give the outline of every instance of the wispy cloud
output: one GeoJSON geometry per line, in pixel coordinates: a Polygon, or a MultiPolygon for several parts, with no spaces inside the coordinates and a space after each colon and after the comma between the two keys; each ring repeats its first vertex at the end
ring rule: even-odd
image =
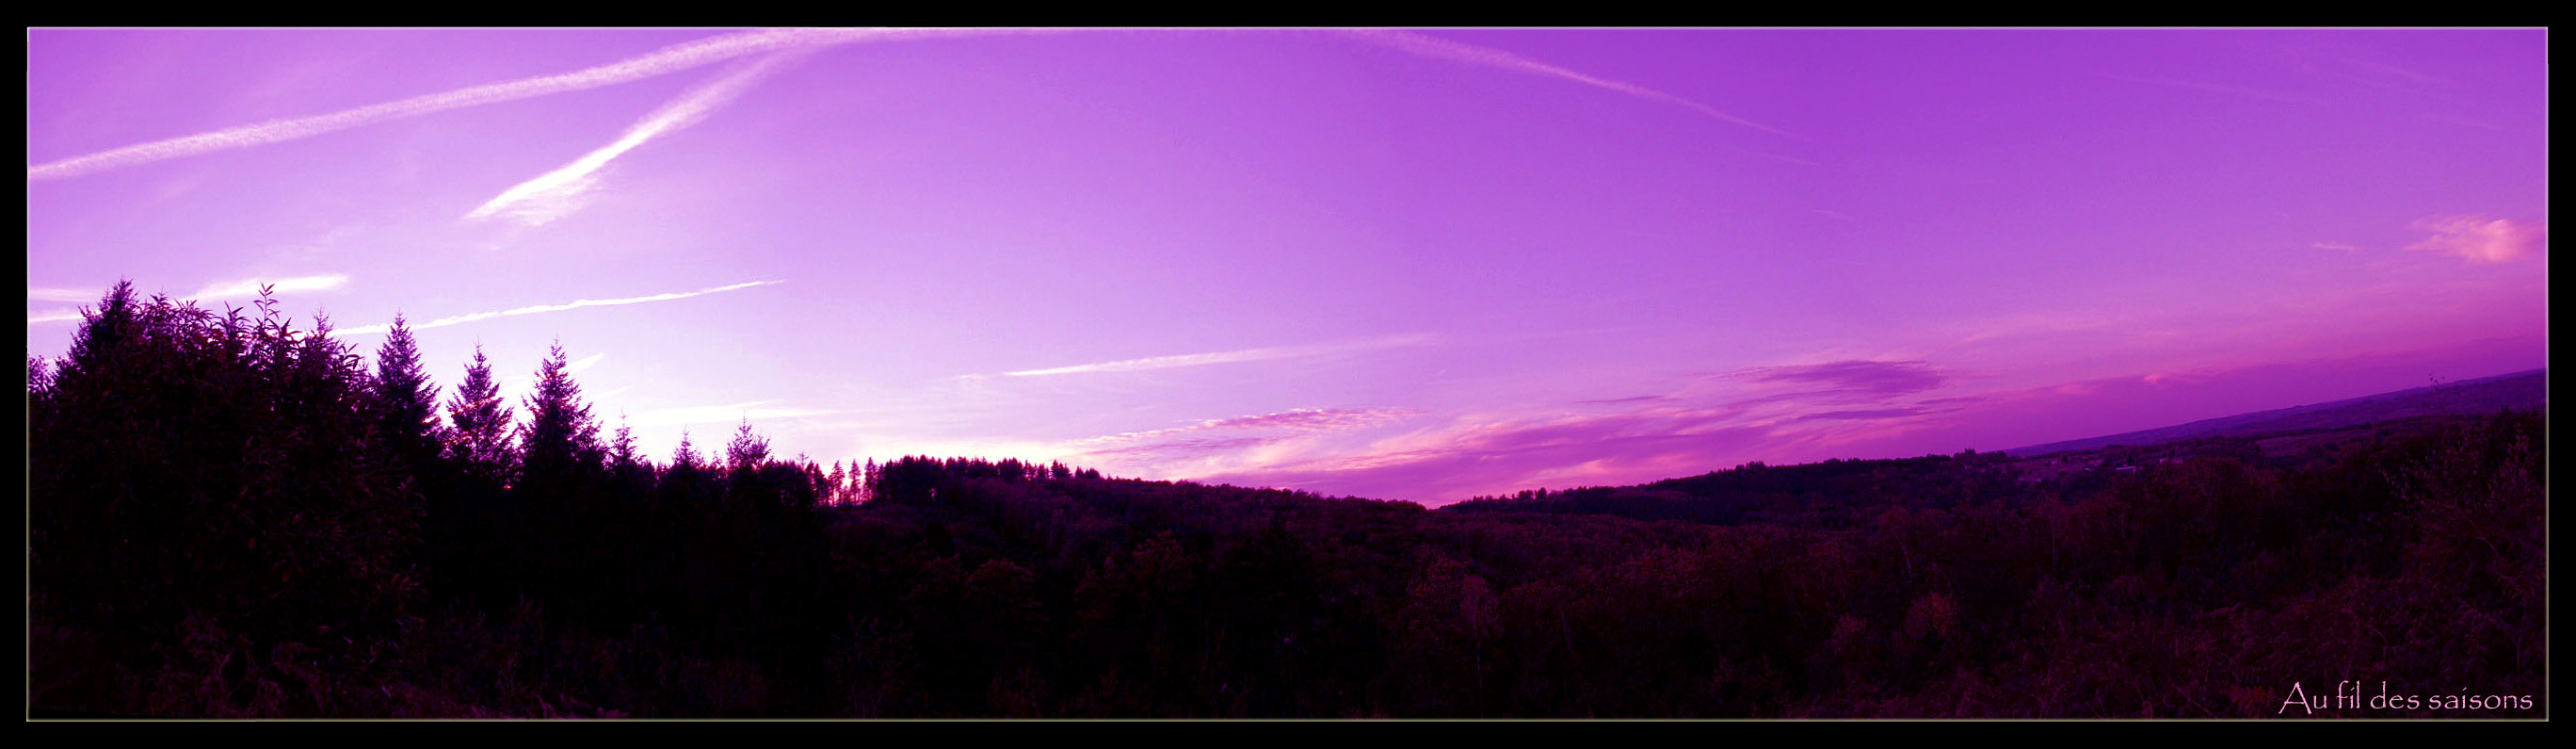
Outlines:
{"type": "Polygon", "coordinates": [[[1431,415],[1412,408],[1372,407],[1297,409],[1050,443],[1036,453],[1102,468],[1115,474],[1293,488],[1319,492],[1438,503],[1521,488],[1632,483],[1697,473],[1755,459],[1776,460],[1831,454],[1850,444],[1941,427],[1952,413],[1982,397],[1960,396],[1924,399],[1953,384],[1953,374],[1924,361],[1855,359],[1741,369],[1703,379],[1724,386],[1718,393],[1636,396],[1572,402],[1559,408],[1431,415]]]}
{"type": "Polygon", "coordinates": [[[1829,420],[1859,420],[1870,421],[1908,417],[1922,415],[1935,412],[1929,409],[1914,407],[1882,409],[1844,410],[1819,412],[1803,414],[1793,418],[1794,421],[1829,420]]]}
{"type": "Polygon", "coordinates": [[[104,296],[104,292],[99,290],[60,288],[49,288],[29,287],[28,298],[32,301],[75,302],[89,302],[96,301],[104,296]]]}
{"type": "Polygon", "coordinates": [[[565,368],[566,373],[578,373],[595,365],[606,357],[606,353],[597,353],[569,362],[565,368]]]}
{"type": "MultiPolygon", "coordinates": [[[[69,178],[119,168],[301,139],[366,125],[448,111],[615,85],[676,73],[746,56],[865,42],[1005,35],[1060,33],[1082,29],[931,28],[927,29],[771,29],[732,33],[668,46],[644,55],[574,71],[458,89],[318,115],[281,119],[122,147],[29,166],[29,181],[69,178]]],[[[1562,79],[1690,109],[1729,123],[1795,138],[1799,136],[1674,95],[1624,82],[1604,79],[1493,49],[1442,40],[1402,31],[1353,29],[1340,32],[1366,41],[1419,55],[1562,79]]],[[[576,174],[545,187],[567,190],[583,182],[576,174]]]]}
{"type": "Polygon", "coordinates": [[[733,33],[669,46],[641,56],[574,71],[442,92],[320,115],[272,121],[124,147],[32,166],[28,170],[29,180],[68,178],[121,167],[300,139],[374,123],[434,113],[619,84],[683,71],[747,55],[872,40],[999,33],[995,30],[883,29],[779,29],[733,33]]]}
{"type": "Polygon", "coordinates": [[[210,284],[188,297],[194,299],[217,299],[256,296],[264,285],[272,286],[274,291],[279,292],[326,290],[338,288],[349,280],[348,276],[341,274],[318,275],[273,279],[255,279],[221,282],[210,284]]]}
{"type": "Polygon", "coordinates": [[[1646,395],[1612,399],[1584,400],[1575,401],[1579,404],[1600,405],[1625,404],[1672,401],[1677,399],[1670,396],[1654,395],[1646,395]]]}
{"type": "Polygon", "coordinates": [[[2351,58],[2336,58],[2342,63],[2386,76],[2392,76],[2416,85],[2434,85],[2447,86],[2456,85],[2447,79],[2388,64],[2351,58]]]}
{"type": "Polygon", "coordinates": [[[2360,248],[2354,245],[2335,242],[2327,242],[2321,241],[2312,243],[2311,247],[2317,249],[2351,252],[2358,251],[2360,248]]]}
{"type": "MultiPolygon", "coordinates": [[[[276,292],[331,290],[344,285],[350,279],[342,273],[296,277],[226,281],[209,284],[182,299],[219,299],[248,297],[258,294],[262,285],[271,285],[276,292]]],[[[105,293],[70,289],[29,287],[30,301],[95,301],[105,293]]],[[[29,324],[77,321],[84,318],[76,309],[56,309],[42,312],[30,312],[29,324]]]]}
{"type": "Polygon", "coordinates": [[[2506,219],[2480,215],[2450,215],[2429,217],[2413,223],[2413,228],[2434,232],[2433,236],[2420,243],[2408,246],[2407,250],[2445,252],[2456,255],[2473,263],[2505,263],[2542,251],[2546,246],[2546,227],[2517,223],[2506,219]]]}
{"type": "Polygon", "coordinates": [[[1066,442],[1083,461],[1141,475],[1296,488],[1326,493],[1440,502],[1517,488],[1636,482],[1701,472],[1743,461],[1827,452],[1854,441],[1922,430],[1975,398],[1920,399],[1952,383],[1952,375],[1924,361],[1856,359],[1742,369],[1711,378],[1754,386],[1712,401],[1698,396],[1647,395],[1575,402],[1570,409],[1451,415],[1423,425],[1421,412],[1402,409],[1330,409],[1289,411],[1066,442]],[[1399,424],[1412,426],[1393,433],[1380,428],[1399,424]]]}
{"type": "Polygon", "coordinates": [[[1889,397],[1904,395],[1938,388],[1948,381],[1948,377],[1923,361],[1893,361],[1848,360],[1816,364],[1762,367],[1741,371],[1738,376],[1749,381],[1822,385],[1830,388],[1829,392],[1843,392],[1889,397]]]}
{"type": "Polygon", "coordinates": [[[1228,363],[1272,360],[1421,345],[1432,340],[1428,335],[1404,335],[1374,339],[1305,346],[1259,348],[1230,351],[1162,356],[1008,372],[1006,376],[1023,377],[1112,372],[1133,372],[1228,363]]]}
{"type": "Polygon", "coordinates": [[[764,400],[731,404],[658,409],[632,415],[629,422],[633,426],[657,426],[703,424],[732,424],[745,419],[781,419],[837,413],[831,410],[798,408],[772,405],[782,402],[778,400],[764,400]]]}
{"type": "Polygon", "coordinates": [[[1262,435],[1235,437],[1178,439],[1092,449],[1074,455],[1074,459],[1095,462],[1105,459],[1122,460],[1143,460],[1155,463],[1162,463],[1175,460],[1198,460],[1227,455],[1278,443],[1290,438],[1283,435],[1262,435]]]}
{"type": "Polygon", "coordinates": [[[1284,486],[1326,493],[1441,503],[1473,495],[1541,485],[1603,484],[1668,477],[1708,470],[1718,461],[1778,439],[1774,427],[1747,419],[1743,406],[1713,408],[1650,408],[1607,414],[1530,417],[1462,416],[1445,425],[1379,440],[1360,446],[1298,454],[1242,456],[1201,473],[1201,480],[1249,485],[1284,486]]]}
{"type": "Polygon", "coordinates": [[[1255,467],[1307,461],[1318,455],[1338,454],[1369,430],[1421,416],[1421,411],[1407,408],[1357,408],[1297,409],[1256,415],[1207,420],[1184,426],[1103,436],[1060,443],[1050,453],[1111,470],[1132,470],[1141,474],[1185,479],[1255,467]]]}
{"type": "MultiPolygon", "coordinates": [[[[1308,444],[1277,440],[1241,443],[1210,439],[1160,451],[1117,451],[1112,457],[1137,460],[1159,470],[1178,462],[1198,480],[1298,488],[1320,492],[1439,503],[1524,488],[1635,483],[1705,472],[1748,460],[1780,460],[1828,454],[1847,444],[1920,430],[1976,398],[1954,398],[1856,408],[1834,405],[1849,402],[1832,391],[1765,396],[1697,406],[1660,401],[1636,401],[1639,407],[1596,413],[1466,414],[1444,424],[1356,444],[1346,440],[1308,444]]],[[[1816,365],[1778,373],[1857,389],[1897,393],[1918,392],[1925,375],[1898,367],[1865,372],[1862,367],[1816,365]]]]}
{"type": "Polygon", "coordinates": [[[1206,420],[1186,426],[1111,435],[1076,441],[1077,445],[1112,444],[1154,439],[1173,435],[1216,430],[1271,430],[1300,433],[1364,428],[1419,415],[1419,411],[1401,408],[1334,408],[1330,409],[1295,409],[1258,415],[1206,420]]]}
{"type": "Polygon", "coordinates": [[[1362,40],[1420,56],[1464,62],[1534,75],[1557,78],[1685,108],[1730,123],[1787,137],[1804,139],[1799,135],[1741,117],[1692,100],[1629,83],[1601,78],[1521,57],[1505,51],[1433,38],[1405,31],[1385,29],[1347,29],[1340,32],[1362,40]]]}
{"type": "Polygon", "coordinates": [[[738,64],[734,69],[673,99],[635,123],[617,140],[562,167],[512,187],[467,214],[469,220],[505,215],[531,225],[543,224],[579,208],[580,199],[597,181],[595,173],[619,156],[651,140],[693,125],[767,76],[789,65],[811,50],[791,50],[772,53],[755,60],[738,64]]]}
{"type": "Polygon", "coordinates": [[[2240,86],[2176,79],[2108,74],[2097,74],[2101,77],[2128,82],[2199,90],[2276,101],[2305,104],[2324,104],[2321,100],[2294,96],[2240,86]]]}
{"type": "MultiPolygon", "coordinates": [[[[693,291],[601,300],[585,299],[563,304],[537,305],[499,311],[471,313],[447,317],[411,326],[413,330],[429,329],[500,317],[562,311],[586,307],[623,305],[675,300],[760,286],[784,283],[778,279],[734,284],[693,291]]],[[[390,324],[379,324],[335,331],[336,335],[344,336],[383,333],[390,329],[390,324]]]]}

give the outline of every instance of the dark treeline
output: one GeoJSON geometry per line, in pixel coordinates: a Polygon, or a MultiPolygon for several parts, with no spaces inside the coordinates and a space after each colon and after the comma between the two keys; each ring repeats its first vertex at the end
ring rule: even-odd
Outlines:
{"type": "Polygon", "coordinates": [[[1443,509],[1284,491],[1114,479],[1059,464],[922,458],[828,468],[779,456],[745,423],[717,455],[689,446],[656,461],[591,415],[558,347],[526,400],[503,404],[480,354],[451,389],[432,382],[399,321],[369,366],[321,331],[294,331],[266,304],[220,315],[119,288],[82,324],[66,357],[29,363],[31,707],[121,714],[320,717],[1261,717],[2301,716],[2290,689],[2330,699],[2342,680],[2419,698],[2413,710],[2317,709],[2316,716],[2544,717],[2544,415],[2425,419],[2291,463],[2243,450],[2203,450],[2137,467],[2021,481],[2007,456],[1978,454],[1741,468],[1636,487],[1534,492],[1443,509]]]}
{"type": "Polygon", "coordinates": [[[1821,463],[1774,467],[1758,462],[1695,477],[1668,480],[1632,487],[1584,487],[1557,491],[1529,490],[1510,497],[1481,497],[1449,507],[1453,511],[1612,515],[1647,520],[1682,520],[1711,524],[1778,523],[1842,529],[1862,523],[1891,508],[1939,509],[1980,500],[2023,500],[2039,497],[2042,488],[2021,482],[2005,467],[2004,455],[1969,452],[1959,455],[1890,460],[1829,460],[1821,463]]]}

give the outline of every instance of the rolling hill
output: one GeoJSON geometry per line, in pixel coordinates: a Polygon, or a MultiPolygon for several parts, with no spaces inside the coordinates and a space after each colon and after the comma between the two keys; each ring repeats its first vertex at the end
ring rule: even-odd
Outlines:
{"type": "Polygon", "coordinates": [[[2541,369],[2341,400],[2209,419],[2168,427],[2015,448],[2002,451],[2015,456],[2033,456],[2122,445],[2136,446],[2194,439],[2343,427],[2426,415],[2489,413],[2505,407],[2523,411],[2547,406],[2547,370],[2541,369]]]}

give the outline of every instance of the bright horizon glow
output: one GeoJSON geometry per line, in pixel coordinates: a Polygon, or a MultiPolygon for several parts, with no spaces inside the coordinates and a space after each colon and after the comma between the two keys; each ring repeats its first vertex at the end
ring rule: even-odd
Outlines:
{"type": "Polygon", "coordinates": [[[29,60],[29,355],[60,356],[80,313],[121,277],[149,293],[239,305],[267,284],[302,328],[321,312],[369,359],[397,312],[407,318],[443,400],[480,344],[514,405],[557,339],[607,429],[623,414],[652,458],[667,461],[685,428],[703,453],[748,417],[781,455],[853,462],[911,454],[1065,461],[1120,476],[1233,483],[1444,504],[1487,493],[1652,481],[1738,465],[2010,449],[2545,366],[2548,251],[2546,30],[1155,30],[1149,29],[31,30],[29,60]]]}

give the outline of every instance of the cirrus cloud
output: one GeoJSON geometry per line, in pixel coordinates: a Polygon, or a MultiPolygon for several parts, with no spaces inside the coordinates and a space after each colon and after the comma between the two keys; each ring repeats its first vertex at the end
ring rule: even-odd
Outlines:
{"type": "Polygon", "coordinates": [[[1405,31],[1389,29],[1344,29],[1342,33],[1358,39],[1422,57],[1456,61],[1542,77],[1551,77],[1689,109],[1718,120],[1780,136],[1803,139],[1800,135],[1741,117],[1689,99],[1626,82],[1606,79],[1522,57],[1500,50],[1439,39],[1405,31]]]}
{"type": "Polygon", "coordinates": [[[688,91],[635,123],[616,141],[555,170],[512,187],[466,215],[469,220],[504,215],[532,225],[544,224],[579,207],[581,198],[598,182],[595,173],[623,154],[651,140],[693,125],[761,80],[794,61],[809,50],[794,49],[774,53],[740,65],[719,78],[688,91]]]}
{"type": "MultiPolygon", "coordinates": [[[[608,299],[584,299],[562,304],[535,305],[505,310],[470,313],[445,317],[409,327],[416,331],[500,317],[563,311],[587,307],[625,305],[682,299],[761,286],[785,283],[781,280],[765,280],[741,283],[686,292],[673,292],[643,296],[608,299]]],[[[339,337],[384,333],[390,330],[390,324],[379,324],[334,331],[339,337]]]]}
{"type": "Polygon", "coordinates": [[[1948,382],[1947,376],[1924,361],[1845,360],[1814,364],[1759,367],[1742,371],[1737,375],[1753,382],[1821,385],[1833,392],[1888,397],[1910,394],[1939,388],[1948,382]]]}
{"type": "Polygon", "coordinates": [[[29,287],[28,296],[31,301],[79,302],[96,301],[102,296],[102,292],[90,289],[29,287]]]}
{"type": "Polygon", "coordinates": [[[1412,334],[1303,346],[1271,347],[1218,352],[1172,355],[1007,372],[1003,374],[1014,377],[1031,377],[1109,372],[1145,371],[1217,364],[1298,358],[1422,345],[1433,341],[1430,335],[1412,334]]]}
{"type": "MultiPolygon", "coordinates": [[[[105,150],[28,166],[29,181],[71,178],[113,169],[302,139],[368,125],[436,113],[616,85],[675,73],[751,55],[812,50],[868,42],[1092,31],[1087,29],[1009,28],[784,28],[737,32],[671,45],[640,56],[567,72],[439,92],[319,115],[285,118],[105,150]]],[[[1387,29],[1344,29],[1338,33],[1417,56],[1451,60],[1573,82],[1687,108],[1723,121],[1792,138],[1799,136],[1679,96],[1526,59],[1504,51],[1387,29]]],[[[625,150],[613,145],[508,192],[477,210],[478,217],[500,213],[541,223],[552,212],[579,207],[571,198],[586,185],[588,173],[625,150]]],[[[751,82],[730,75],[708,92],[686,96],[639,124],[618,143],[646,140],[680,126],[654,123],[698,116],[751,82]],[[692,102],[702,95],[714,101],[692,102]]]]}
{"type": "Polygon", "coordinates": [[[29,166],[30,181],[74,177],[104,170],[299,139],[402,118],[619,84],[674,73],[747,55],[873,40],[992,34],[996,30],[888,29],[772,29],[728,34],[669,46],[645,55],[555,75],[540,76],[425,95],[321,115],[276,120],[130,146],[29,166]]]}
{"type": "Polygon", "coordinates": [[[326,290],[338,288],[349,280],[348,276],[341,274],[320,275],[263,280],[253,279],[210,284],[193,294],[190,298],[214,298],[241,297],[259,294],[264,285],[280,292],[326,290]]]}

